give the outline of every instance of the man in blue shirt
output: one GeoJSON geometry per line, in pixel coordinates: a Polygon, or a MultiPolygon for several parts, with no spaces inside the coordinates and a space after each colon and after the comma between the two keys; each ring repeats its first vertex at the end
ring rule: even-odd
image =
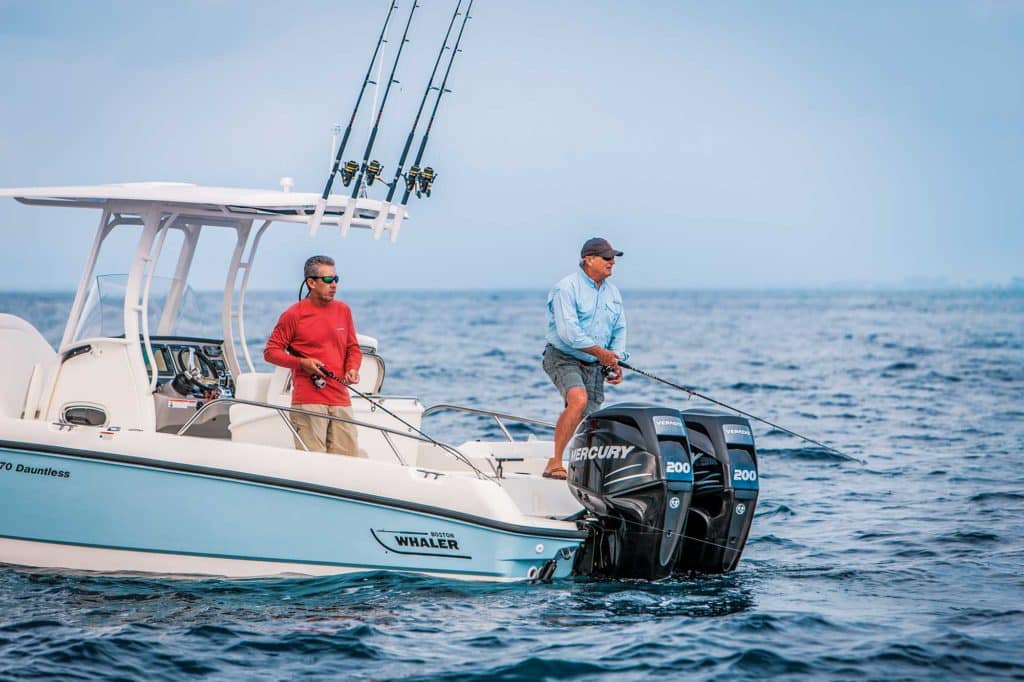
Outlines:
{"type": "Polygon", "coordinates": [[[562,463],[562,453],[583,417],[599,408],[604,398],[603,383],[618,384],[623,380],[618,360],[626,360],[626,323],[619,289],[606,280],[611,276],[616,257],[621,257],[623,252],[615,250],[606,239],[595,237],[586,241],[581,250],[580,268],[557,283],[548,295],[547,302],[548,329],[543,357],[543,367],[563,397],[566,408],[557,420],[554,439],[554,454],[545,466],[544,478],[566,479],[566,471],[562,463]]]}

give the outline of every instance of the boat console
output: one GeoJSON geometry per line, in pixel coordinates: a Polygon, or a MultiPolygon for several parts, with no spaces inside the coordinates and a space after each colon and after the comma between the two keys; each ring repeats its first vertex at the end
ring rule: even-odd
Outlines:
{"type": "MultiPolygon", "coordinates": [[[[149,340],[156,372],[156,388],[153,394],[157,432],[175,433],[208,401],[220,398],[233,398],[235,389],[234,380],[224,360],[223,341],[205,338],[171,337],[154,337],[149,340]]],[[[230,438],[228,405],[223,405],[205,412],[190,430],[192,436],[219,438],[230,438]]],[[[152,372],[148,355],[143,354],[147,372],[152,372]]]]}
{"type": "MultiPolygon", "coordinates": [[[[152,337],[151,342],[154,362],[157,370],[157,384],[159,388],[183,373],[195,373],[199,379],[208,384],[216,384],[220,389],[223,397],[230,397],[234,395],[234,380],[224,358],[223,340],[181,337],[152,337]]],[[[150,370],[148,357],[143,355],[147,370],[150,370]]]]}

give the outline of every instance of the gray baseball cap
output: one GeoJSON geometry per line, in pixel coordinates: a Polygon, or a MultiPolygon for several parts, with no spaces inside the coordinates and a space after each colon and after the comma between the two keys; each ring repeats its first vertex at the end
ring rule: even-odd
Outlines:
{"type": "Polygon", "coordinates": [[[583,257],[595,255],[607,258],[614,257],[620,257],[624,255],[622,251],[616,251],[606,239],[599,237],[594,237],[587,240],[584,244],[581,250],[581,258],[583,257]]]}

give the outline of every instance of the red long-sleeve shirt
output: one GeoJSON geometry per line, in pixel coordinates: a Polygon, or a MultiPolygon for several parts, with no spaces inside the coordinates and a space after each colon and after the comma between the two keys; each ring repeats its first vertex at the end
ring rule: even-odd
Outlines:
{"type": "Polygon", "coordinates": [[[286,310],[280,317],[266,344],[264,355],[266,362],[291,369],[293,374],[292,404],[351,405],[349,392],[341,382],[328,379],[325,388],[317,389],[309,375],[298,368],[300,358],[287,352],[284,348],[289,345],[304,356],[316,359],[341,380],[349,369],[359,369],[362,360],[350,307],[344,303],[336,300],[323,307],[316,306],[307,299],[303,299],[286,310]]]}

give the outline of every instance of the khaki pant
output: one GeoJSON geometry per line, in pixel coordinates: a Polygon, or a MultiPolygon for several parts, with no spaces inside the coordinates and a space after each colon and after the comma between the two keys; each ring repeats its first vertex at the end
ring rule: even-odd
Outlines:
{"type": "MultiPolygon", "coordinates": [[[[357,427],[353,424],[345,422],[314,417],[302,414],[290,413],[291,423],[306,446],[311,451],[360,457],[366,457],[359,452],[357,440],[357,427]]],[[[291,407],[321,414],[352,419],[353,413],[352,407],[314,404],[298,404],[291,407]]],[[[296,440],[296,449],[302,449],[302,445],[296,440]]]]}

